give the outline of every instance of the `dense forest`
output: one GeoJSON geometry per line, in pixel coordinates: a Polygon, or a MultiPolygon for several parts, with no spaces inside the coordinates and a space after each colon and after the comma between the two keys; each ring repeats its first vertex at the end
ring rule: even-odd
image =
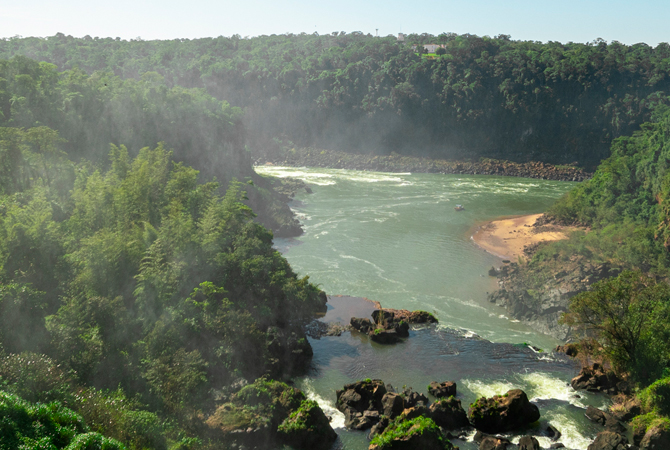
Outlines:
{"type": "MultiPolygon", "coordinates": [[[[314,414],[318,407],[307,402],[304,395],[278,381],[304,369],[313,354],[300,323],[325,308],[325,294],[305,278],[299,278],[272,245],[273,234],[260,224],[248,203],[268,214],[263,220],[271,223],[286,204],[270,191],[272,181],[256,176],[244,144],[245,134],[240,111],[200,90],[166,86],[160,74],[146,73],[138,80],[123,80],[111,74],[88,74],[76,69],[59,73],[53,64],[18,57],[0,61],[0,349],[0,407],[4,412],[0,442],[2,448],[132,449],[221,448],[223,425],[207,426],[206,421],[221,404],[231,399],[231,389],[265,376],[247,387],[244,395],[260,395],[271,387],[288,403],[281,410],[269,403],[275,432],[287,415],[300,408],[314,414]]],[[[258,402],[239,402],[238,408],[252,421],[257,419],[258,402]]]]}
{"type": "Polygon", "coordinates": [[[26,128],[45,126],[58,131],[60,137],[54,141],[39,136],[40,130],[28,131],[43,158],[44,175],[48,181],[52,171],[58,171],[59,153],[53,145],[58,141],[58,149],[72,161],[86,160],[99,167],[108,167],[109,144],[125,145],[132,156],[141,148],[164,142],[167,148],[172,149],[176,160],[199,169],[201,182],[216,178],[224,189],[232,179],[249,182],[243,187],[261,223],[281,235],[296,234],[300,231],[283,198],[273,194],[271,183],[253,172],[251,158],[244,145],[246,134],[241,110],[211,96],[201,89],[166,86],[162,76],[156,73],[145,73],[138,79],[123,80],[113,74],[98,72],[90,76],[78,69],[59,72],[56,66],[19,56],[8,60],[0,60],[0,126],[26,128]]]}
{"type": "Polygon", "coordinates": [[[278,35],[243,38],[239,36],[189,40],[153,41],[69,37],[62,34],[46,38],[9,38],[0,41],[0,57],[19,55],[55,64],[61,70],[78,69],[89,74],[98,72],[117,75],[120,79],[142,79],[148,71],[162,74],[168,87],[202,88],[216,98],[243,109],[250,150],[278,151],[295,146],[380,154],[397,153],[459,160],[486,157],[521,161],[536,160],[553,163],[577,163],[591,169],[608,156],[611,139],[630,134],[649,118],[654,106],[666,103],[669,84],[670,45],[660,44],[654,48],[642,43],[631,46],[599,40],[588,44],[518,41],[504,35],[493,38],[449,33],[438,35],[408,35],[405,40],[342,32],[329,35],[278,35]],[[421,55],[413,46],[430,43],[445,44],[441,55],[421,55]]]}
{"type": "Polygon", "coordinates": [[[0,407],[9,412],[0,444],[10,448],[207,449],[221,446],[221,430],[242,424],[293,430],[283,417],[310,414],[319,408],[294,389],[270,378],[284,378],[301,369],[312,354],[299,322],[324,308],[325,295],[306,278],[299,278],[272,246],[272,229],[281,234],[299,232],[283,199],[272,192],[273,181],[253,173],[253,155],[307,147],[367,153],[465,159],[494,158],[598,166],[596,174],[551,207],[550,221],[588,226],[589,232],[575,232],[570,239],[541,247],[519,270],[539,286],[556,267],[583,260],[605,262],[626,270],[618,277],[599,283],[573,299],[564,322],[583,327],[612,366],[638,387],[644,408],[640,426],[662,423],[668,429],[670,370],[668,293],[670,234],[670,111],[668,104],[670,46],[596,41],[589,44],[521,42],[502,35],[494,38],[451,34],[377,38],[356,32],[162,41],[79,38],[59,34],[48,38],[8,38],[0,44],[0,109],[0,407]],[[418,46],[428,43],[445,44],[439,55],[425,55],[418,46]]]}

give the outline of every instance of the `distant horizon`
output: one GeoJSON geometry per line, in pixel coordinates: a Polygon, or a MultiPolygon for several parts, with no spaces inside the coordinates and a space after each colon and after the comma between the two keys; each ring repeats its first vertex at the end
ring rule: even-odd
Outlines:
{"type": "Polygon", "coordinates": [[[285,34],[318,33],[322,35],[343,31],[382,36],[418,33],[440,34],[446,32],[494,37],[503,34],[519,41],[574,43],[590,43],[600,38],[610,43],[616,41],[628,45],[643,43],[655,47],[660,43],[670,41],[670,36],[665,32],[670,13],[670,3],[659,0],[567,0],[558,4],[542,4],[529,0],[519,0],[503,3],[492,0],[471,0],[468,4],[451,0],[426,0],[419,5],[410,7],[399,0],[369,0],[365,1],[341,0],[336,3],[316,3],[303,0],[228,2],[211,2],[207,0],[192,0],[186,4],[175,0],[118,0],[113,3],[99,3],[80,0],[64,0],[58,3],[45,0],[24,0],[13,3],[5,2],[0,11],[0,29],[5,40],[15,37],[50,37],[60,32],[66,35],[81,38],[86,36],[128,40],[158,40],[193,39],[238,36],[246,38],[285,34]]]}
{"type": "MultiPolygon", "coordinates": [[[[53,34],[42,36],[25,36],[19,35],[0,37],[0,40],[6,41],[12,39],[45,39],[56,36],[60,34],[77,39],[82,39],[89,37],[92,39],[118,39],[122,41],[166,41],[181,40],[186,41],[204,39],[230,38],[237,35],[241,39],[250,39],[273,36],[283,36],[292,35],[296,36],[314,34],[305,32],[291,32],[264,34],[249,36],[242,36],[238,34],[211,36],[160,38],[145,38],[141,36],[129,38],[125,38],[118,36],[93,36],[89,35],[77,36],[70,34],[61,32],[57,32],[53,34]]],[[[405,37],[414,34],[430,34],[436,37],[442,34],[470,35],[482,38],[484,37],[495,38],[501,35],[507,35],[511,41],[538,42],[545,44],[551,42],[557,42],[561,44],[567,44],[571,43],[582,44],[590,44],[602,39],[608,45],[612,43],[617,42],[627,46],[631,46],[639,44],[644,44],[654,48],[663,43],[670,43],[670,39],[666,41],[659,42],[653,45],[645,42],[638,42],[630,43],[622,42],[616,39],[608,40],[598,37],[588,41],[571,41],[549,40],[542,41],[533,39],[528,39],[516,38],[508,34],[502,33],[495,35],[484,35],[464,32],[460,33],[445,31],[439,33],[417,32],[401,32],[405,37]]],[[[382,38],[392,37],[397,38],[400,32],[393,34],[376,35],[372,33],[368,33],[358,30],[347,31],[341,30],[336,33],[344,31],[346,34],[361,33],[366,36],[370,36],[382,38]]],[[[319,36],[328,36],[335,32],[329,33],[318,33],[319,36]]]]}

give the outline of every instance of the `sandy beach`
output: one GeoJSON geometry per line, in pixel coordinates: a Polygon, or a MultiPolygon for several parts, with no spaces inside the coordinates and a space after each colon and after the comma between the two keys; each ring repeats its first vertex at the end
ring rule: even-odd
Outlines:
{"type": "Polygon", "coordinates": [[[547,225],[540,227],[533,227],[534,222],[543,214],[535,214],[502,219],[489,222],[479,227],[472,236],[475,243],[486,251],[502,258],[517,261],[519,256],[523,256],[524,248],[535,243],[567,239],[567,232],[576,229],[572,227],[564,227],[553,225],[547,225]]]}

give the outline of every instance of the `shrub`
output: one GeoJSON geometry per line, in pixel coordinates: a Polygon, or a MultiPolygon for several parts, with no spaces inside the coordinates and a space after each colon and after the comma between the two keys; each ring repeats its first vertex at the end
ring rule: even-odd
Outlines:
{"type": "Polygon", "coordinates": [[[641,401],[645,411],[652,412],[666,416],[670,416],[670,377],[666,377],[658,380],[640,392],[638,396],[641,401]]]}
{"type": "Polygon", "coordinates": [[[66,405],[72,405],[73,399],[71,392],[71,382],[70,378],[60,365],[46,355],[26,352],[19,354],[10,354],[0,358],[0,378],[4,385],[3,389],[17,395],[21,398],[30,402],[39,402],[48,403],[54,401],[59,401],[66,405]]]}

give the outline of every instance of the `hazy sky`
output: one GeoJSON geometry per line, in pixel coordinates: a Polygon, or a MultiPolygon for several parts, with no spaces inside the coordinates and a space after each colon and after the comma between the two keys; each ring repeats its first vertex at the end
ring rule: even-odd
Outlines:
{"type": "Polygon", "coordinates": [[[429,0],[418,2],[391,0],[341,0],[337,1],[299,0],[239,0],[235,1],[179,0],[13,0],[0,0],[0,37],[25,36],[51,36],[59,32],[78,37],[86,36],[157,39],[211,37],[234,35],[249,36],[303,32],[325,34],[335,31],[355,31],[383,35],[412,32],[438,34],[444,32],[467,33],[492,36],[506,34],[521,40],[590,42],[597,38],[629,44],[644,42],[654,46],[669,41],[670,1],[666,0],[569,0],[557,1],[535,0],[429,0]]]}

